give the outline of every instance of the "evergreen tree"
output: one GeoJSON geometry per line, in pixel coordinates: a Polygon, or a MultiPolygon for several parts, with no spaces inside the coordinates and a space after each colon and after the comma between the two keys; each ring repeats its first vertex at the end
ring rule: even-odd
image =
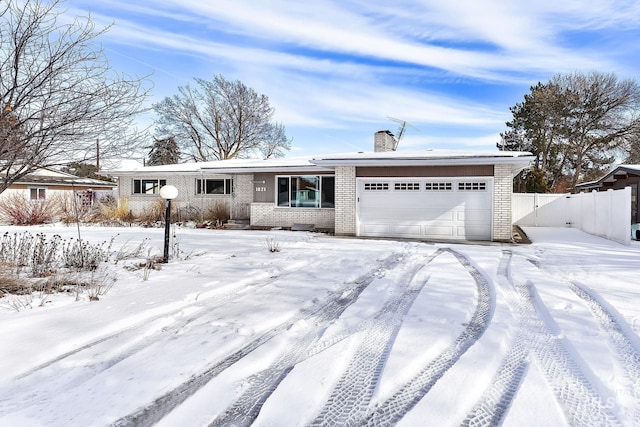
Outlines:
{"type": "Polygon", "coordinates": [[[497,145],[502,150],[528,150],[536,157],[532,168],[536,171],[527,178],[534,181],[526,183],[526,188],[539,188],[543,183],[551,191],[573,190],[578,182],[595,178],[610,167],[620,152],[629,157],[633,156],[633,150],[640,137],[640,86],[633,80],[618,80],[615,75],[594,72],[587,74],[577,73],[555,76],[546,84],[539,83],[531,88],[531,92],[524,97],[524,101],[510,108],[514,119],[506,123],[509,130],[501,134],[503,142],[497,145]]]}
{"type": "Polygon", "coordinates": [[[179,162],[180,156],[180,152],[176,141],[173,136],[166,136],[168,137],[156,138],[154,136],[154,142],[149,153],[149,158],[147,165],[151,166],[160,165],[175,164],[179,162]]]}

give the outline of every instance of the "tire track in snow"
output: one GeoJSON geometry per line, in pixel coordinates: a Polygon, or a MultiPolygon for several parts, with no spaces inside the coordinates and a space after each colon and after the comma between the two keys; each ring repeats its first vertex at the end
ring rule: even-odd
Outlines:
{"type": "MultiPolygon", "coordinates": [[[[287,268],[290,272],[286,271],[282,274],[248,284],[240,289],[233,289],[224,294],[213,294],[209,297],[203,300],[198,297],[193,301],[187,302],[175,308],[168,308],[160,313],[141,318],[133,324],[108,335],[90,342],[66,352],[23,373],[15,377],[13,381],[22,379],[51,366],[74,355],[106,342],[123,336],[129,333],[136,335],[138,331],[153,322],[166,318],[178,315],[186,309],[197,307],[207,308],[212,310],[225,305],[230,301],[236,298],[240,298],[258,289],[263,288],[275,282],[281,278],[283,274],[290,274],[296,271],[292,268],[287,268]],[[205,301],[215,298],[215,303],[212,304],[205,301]]],[[[196,314],[186,319],[182,324],[187,324],[200,316],[196,314]]],[[[159,332],[164,332],[164,328],[159,332]]]]}
{"type": "Polygon", "coordinates": [[[321,426],[350,425],[363,418],[380,379],[385,364],[398,332],[407,313],[427,282],[429,277],[417,276],[419,272],[437,256],[443,251],[439,250],[424,263],[410,270],[401,281],[402,286],[396,289],[402,293],[386,303],[373,319],[370,326],[365,329],[365,337],[342,376],[336,385],[327,403],[310,426],[321,426]]]}
{"type": "Polygon", "coordinates": [[[366,416],[355,425],[380,426],[394,425],[399,421],[430,391],[433,386],[483,334],[491,321],[495,302],[494,290],[490,283],[474,265],[468,257],[450,248],[445,248],[441,250],[451,253],[469,273],[476,283],[477,294],[477,302],[475,311],[467,326],[454,342],[388,399],[369,410],[366,416]]]}
{"type": "Polygon", "coordinates": [[[517,323],[517,331],[508,350],[490,384],[463,422],[462,426],[481,426],[500,425],[512,401],[524,378],[529,364],[528,360],[529,350],[527,346],[525,335],[522,330],[523,326],[521,319],[523,314],[516,297],[510,270],[512,255],[511,250],[503,250],[497,271],[497,282],[517,323]]]}
{"type": "Polygon", "coordinates": [[[217,299],[214,303],[198,300],[186,302],[178,307],[169,309],[158,314],[143,318],[131,326],[71,350],[35,367],[16,377],[12,381],[24,381],[28,382],[25,386],[26,392],[20,396],[14,395],[7,398],[0,399],[0,415],[11,413],[39,403],[47,399],[49,395],[55,394],[78,386],[96,375],[109,369],[124,360],[149,347],[166,335],[176,335],[189,325],[200,318],[203,314],[198,310],[184,317],[177,317],[189,308],[205,308],[209,311],[213,311],[229,302],[276,282],[284,275],[296,272],[282,274],[249,284],[241,289],[229,292],[225,294],[212,296],[217,299]],[[49,376],[57,377],[52,386],[48,386],[44,395],[38,391],[38,384],[49,383],[47,375],[42,372],[56,364],[66,362],[85,351],[95,349],[102,345],[106,347],[104,351],[109,352],[113,342],[121,339],[134,341],[133,345],[126,346],[120,353],[105,360],[93,356],[90,357],[101,361],[86,364],[71,371],[63,369],[65,377],[60,377],[60,371],[53,371],[49,376]],[[144,330],[150,323],[176,317],[179,319],[173,324],[165,326],[151,333],[144,330]],[[145,338],[139,339],[140,334],[145,338]],[[29,387],[29,382],[34,384],[29,387]]]}
{"type": "Polygon", "coordinates": [[[518,334],[515,338],[507,354],[501,364],[489,387],[462,423],[461,426],[489,426],[500,425],[509,408],[512,401],[520,386],[528,368],[527,351],[525,343],[525,338],[522,334],[518,334]]]}
{"type": "Polygon", "coordinates": [[[619,421],[591,383],[578,362],[572,356],[563,340],[552,332],[555,328],[550,322],[551,316],[537,293],[534,284],[529,280],[522,284],[517,283],[511,279],[511,284],[517,297],[517,306],[513,307],[513,311],[518,317],[518,322],[531,352],[536,358],[547,381],[562,409],[570,425],[589,427],[596,425],[601,426],[620,425],[619,421]]]}
{"type": "MultiPolygon", "coordinates": [[[[276,336],[288,330],[296,323],[302,321],[308,321],[332,310],[340,313],[355,301],[362,292],[382,271],[394,268],[402,259],[402,254],[394,253],[380,262],[375,269],[362,276],[353,283],[349,283],[346,289],[330,293],[324,302],[316,305],[317,308],[312,311],[307,310],[303,311],[286,322],[251,341],[238,350],[199,374],[195,375],[185,382],[156,399],[148,405],[115,421],[112,425],[119,427],[127,426],[132,427],[152,426],[194,394],[219,374],[276,336]]],[[[264,383],[268,388],[269,394],[273,391],[268,381],[264,383]]],[[[280,382],[287,372],[279,372],[280,382]]],[[[257,400],[258,412],[263,403],[257,400]]],[[[272,382],[278,382],[276,377],[272,382]]]]}
{"type": "MultiPolygon", "coordinates": [[[[344,304],[331,306],[319,315],[317,320],[312,328],[294,341],[288,348],[286,353],[273,363],[270,367],[251,377],[251,386],[228,408],[219,416],[213,420],[210,426],[248,426],[256,419],[264,403],[293,368],[297,364],[311,356],[318,353],[319,349],[327,349],[327,344],[320,340],[326,330],[335,320],[339,318],[349,305],[356,301],[358,297],[365,288],[362,288],[344,304]]],[[[348,335],[342,335],[337,339],[329,339],[331,345],[338,341],[348,337],[348,335]]],[[[411,276],[415,275],[420,266],[411,268],[411,276]]]]}
{"type": "Polygon", "coordinates": [[[627,323],[607,308],[606,304],[598,294],[584,285],[577,282],[569,282],[568,287],[572,291],[583,301],[598,322],[600,327],[614,347],[616,358],[621,366],[627,381],[625,395],[632,398],[635,403],[633,406],[631,417],[633,420],[633,425],[640,426],[640,391],[637,389],[640,384],[640,352],[633,342],[634,338],[627,323]]]}

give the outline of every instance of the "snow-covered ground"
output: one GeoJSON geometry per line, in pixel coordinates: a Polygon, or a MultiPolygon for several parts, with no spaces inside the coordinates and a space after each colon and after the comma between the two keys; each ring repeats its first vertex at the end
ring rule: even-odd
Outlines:
{"type": "MultiPolygon", "coordinates": [[[[130,260],[104,266],[119,279],[109,293],[96,302],[65,295],[34,297],[33,308],[16,312],[0,301],[0,426],[143,426],[254,425],[258,426],[353,425],[445,426],[450,425],[561,426],[640,425],[640,245],[624,246],[569,229],[527,229],[532,245],[471,245],[340,238],[300,232],[177,229],[181,257],[144,277],[144,270],[128,271],[130,260]],[[264,245],[268,239],[281,245],[281,252],[270,253],[264,245]]],[[[117,235],[113,248],[131,247],[148,236],[156,254],[162,250],[163,229],[83,228],[83,238],[97,243],[117,235]]],[[[30,231],[74,237],[75,228],[38,226],[30,231]]],[[[23,231],[16,227],[0,227],[1,233],[23,231]]]]}

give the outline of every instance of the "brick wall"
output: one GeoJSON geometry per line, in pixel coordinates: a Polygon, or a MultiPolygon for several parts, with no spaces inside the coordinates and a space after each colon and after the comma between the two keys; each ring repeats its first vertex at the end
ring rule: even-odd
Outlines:
{"type": "MultiPolygon", "coordinates": [[[[227,175],[213,175],[179,174],[175,173],[162,176],[144,174],[132,176],[120,176],[118,182],[118,197],[127,200],[128,209],[135,215],[140,215],[150,208],[161,199],[159,194],[133,194],[133,179],[166,179],[167,185],[174,185],[178,190],[178,197],[172,202],[177,209],[191,210],[189,209],[197,210],[203,213],[208,209],[217,203],[224,202],[231,206],[232,200],[232,195],[196,195],[196,179],[217,179],[240,178],[227,175]]],[[[251,191],[248,197],[252,197],[251,191]]]]}
{"type": "Polygon", "coordinates": [[[492,241],[512,241],[512,231],[511,210],[513,181],[510,164],[496,164],[494,167],[494,185],[493,220],[492,241]]]}
{"type": "Polygon", "coordinates": [[[329,229],[333,230],[335,221],[335,209],[293,208],[286,208],[278,207],[272,202],[266,203],[251,203],[251,226],[264,227],[273,227],[277,226],[284,227],[291,227],[295,224],[313,224],[317,228],[329,229]]]}
{"type": "Polygon", "coordinates": [[[356,235],[356,167],[346,167],[342,166],[335,169],[335,235],[356,235]]]}
{"type": "Polygon", "coordinates": [[[250,206],[253,201],[253,194],[254,190],[253,185],[254,174],[244,174],[242,175],[233,175],[234,187],[234,192],[231,205],[231,219],[249,219],[250,211],[250,206]]]}

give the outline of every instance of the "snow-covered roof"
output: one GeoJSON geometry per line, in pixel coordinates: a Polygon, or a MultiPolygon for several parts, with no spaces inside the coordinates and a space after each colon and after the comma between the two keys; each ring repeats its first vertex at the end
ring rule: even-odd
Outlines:
{"type": "Polygon", "coordinates": [[[83,177],[79,177],[68,173],[47,168],[41,168],[35,170],[32,172],[15,181],[15,184],[38,184],[78,186],[85,187],[108,188],[112,188],[117,186],[116,183],[95,179],[83,177]]]}
{"type": "Polygon", "coordinates": [[[415,151],[400,151],[366,152],[336,154],[314,158],[313,163],[320,165],[334,166],[343,165],[352,165],[391,166],[430,165],[486,164],[505,163],[528,164],[533,158],[530,152],[501,151],[442,150],[417,150],[415,151]]]}
{"type": "Polygon", "coordinates": [[[293,170],[300,171],[331,171],[336,166],[346,165],[397,166],[422,165],[450,165],[511,163],[525,167],[533,158],[529,152],[496,151],[436,150],[421,150],[415,151],[363,152],[321,155],[310,158],[306,157],[271,159],[235,159],[205,162],[196,162],[167,165],[128,168],[124,167],[109,171],[104,171],[105,174],[117,176],[144,173],[154,174],[159,173],[245,173],[293,170]]]}
{"type": "Polygon", "coordinates": [[[598,180],[581,183],[576,185],[576,189],[588,189],[597,188],[602,186],[606,183],[612,183],[617,180],[619,175],[625,175],[625,176],[629,174],[640,175],[640,165],[636,164],[622,164],[615,167],[608,172],[599,179],[598,180]]]}

